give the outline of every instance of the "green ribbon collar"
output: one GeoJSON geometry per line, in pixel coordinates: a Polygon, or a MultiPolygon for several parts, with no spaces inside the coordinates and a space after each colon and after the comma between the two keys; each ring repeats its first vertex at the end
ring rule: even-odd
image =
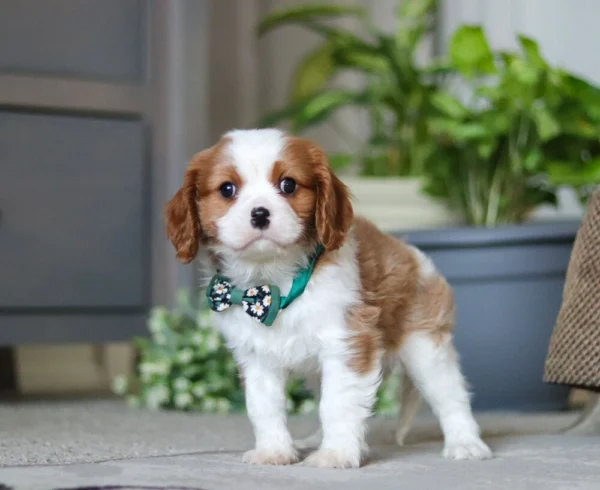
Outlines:
{"type": "Polygon", "coordinates": [[[311,277],[316,262],[324,250],[323,244],[319,244],[315,252],[311,255],[308,265],[297,273],[293,281],[289,294],[285,296],[281,295],[280,290],[277,286],[267,284],[244,289],[237,288],[227,277],[217,274],[212,279],[206,291],[206,296],[210,307],[213,311],[220,312],[224,311],[232,305],[241,305],[248,315],[267,326],[271,326],[280,311],[286,308],[303,293],[311,277]]]}

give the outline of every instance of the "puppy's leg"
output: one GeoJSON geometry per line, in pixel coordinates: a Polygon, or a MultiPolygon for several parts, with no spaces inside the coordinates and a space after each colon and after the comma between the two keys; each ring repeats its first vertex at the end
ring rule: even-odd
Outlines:
{"type": "Polygon", "coordinates": [[[421,405],[421,395],[413,383],[408,374],[404,374],[401,388],[400,411],[397,423],[396,434],[396,441],[399,446],[403,446],[405,442],[405,439],[411,428],[415,416],[418,412],[421,405]]]}
{"type": "Polygon", "coordinates": [[[376,360],[367,372],[358,372],[350,367],[347,360],[339,357],[332,356],[322,359],[322,379],[321,398],[319,409],[323,435],[322,442],[319,449],[308,457],[305,462],[309,465],[319,467],[342,468],[355,468],[360,466],[362,455],[366,448],[365,442],[366,420],[370,415],[375,401],[377,389],[381,380],[381,370],[380,359],[376,360]]]}
{"type": "Polygon", "coordinates": [[[286,419],[285,373],[283,369],[267,366],[258,359],[250,359],[244,363],[243,371],[246,390],[246,406],[249,418],[253,426],[256,442],[256,448],[244,454],[243,461],[252,464],[286,465],[298,462],[298,454],[294,447],[292,438],[287,428],[286,419]]]}
{"type": "Polygon", "coordinates": [[[449,334],[440,340],[424,333],[418,333],[410,336],[403,345],[400,352],[401,359],[411,377],[438,418],[445,438],[444,457],[451,459],[486,459],[492,457],[490,449],[480,438],[478,426],[472,414],[465,380],[460,370],[458,358],[449,334]]]}

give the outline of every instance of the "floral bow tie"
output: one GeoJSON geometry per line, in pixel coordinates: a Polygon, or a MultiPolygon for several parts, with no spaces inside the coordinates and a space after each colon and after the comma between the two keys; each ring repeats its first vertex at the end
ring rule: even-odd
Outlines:
{"type": "Polygon", "coordinates": [[[296,299],[303,294],[312,274],[316,262],[324,250],[323,244],[318,244],[314,252],[310,255],[307,265],[296,274],[289,292],[286,296],[281,296],[280,289],[274,285],[263,285],[245,289],[241,289],[232,284],[228,278],[218,274],[213,277],[206,291],[206,296],[210,307],[213,311],[221,312],[227,309],[233,304],[241,305],[247,314],[267,326],[271,326],[280,311],[286,308],[296,299]]]}
{"type": "Polygon", "coordinates": [[[268,326],[272,325],[281,307],[281,295],[278,287],[273,285],[265,285],[253,287],[245,290],[236,287],[224,276],[216,275],[213,278],[207,290],[207,297],[210,308],[214,311],[221,312],[227,309],[233,304],[241,305],[246,313],[253,318],[268,326]]]}

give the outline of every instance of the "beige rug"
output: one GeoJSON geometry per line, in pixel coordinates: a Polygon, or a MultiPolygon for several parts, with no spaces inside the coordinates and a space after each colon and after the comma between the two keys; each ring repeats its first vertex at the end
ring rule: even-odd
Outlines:
{"type": "MultiPolygon", "coordinates": [[[[205,416],[130,410],[115,401],[6,404],[0,406],[0,483],[16,489],[39,490],[116,485],[205,489],[282,489],[289,490],[330,488],[357,489],[370,488],[412,490],[442,489],[563,490],[600,488],[600,438],[560,435],[561,430],[572,423],[577,414],[482,414],[477,417],[483,427],[486,438],[497,455],[494,460],[482,462],[457,462],[444,460],[441,455],[441,437],[435,421],[426,415],[419,420],[406,448],[398,448],[393,443],[393,420],[373,419],[369,438],[373,448],[370,463],[358,470],[319,470],[298,465],[277,468],[245,465],[241,463],[241,453],[252,445],[252,433],[245,417],[205,416]]],[[[293,418],[290,423],[295,436],[308,435],[316,425],[315,418],[293,418]]]]}

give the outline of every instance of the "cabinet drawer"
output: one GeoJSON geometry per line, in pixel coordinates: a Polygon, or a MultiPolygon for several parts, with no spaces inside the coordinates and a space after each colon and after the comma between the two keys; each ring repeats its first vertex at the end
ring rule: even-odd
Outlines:
{"type": "Polygon", "coordinates": [[[137,81],[143,79],[145,4],[143,0],[3,0],[0,3],[0,71],[119,81],[137,81]]]}
{"type": "Polygon", "coordinates": [[[144,276],[148,243],[145,236],[144,134],[142,122],[6,112],[0,113],[0,308],[66,308],[139,307],[144,305],[146,296],[144,276]]]}

